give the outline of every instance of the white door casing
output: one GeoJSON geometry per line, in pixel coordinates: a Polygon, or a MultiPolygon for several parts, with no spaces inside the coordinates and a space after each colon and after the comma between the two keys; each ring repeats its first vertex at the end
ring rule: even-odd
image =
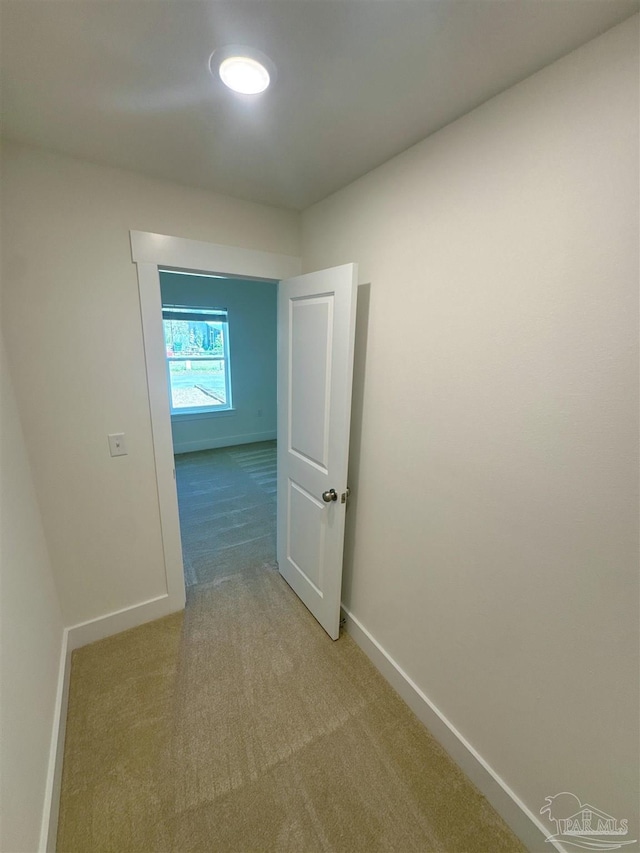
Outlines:
{"type": "MultiPolygon", "coordinates": [[[[130,231],[132,261],[137,265],[143,337],[160,520],[164,556],[167,593],[151,618],[155,618],[183,608],[185,603],[185,588],[174,467],[169,401],[162,322],[159,267],[169,268],[199,273],[215,273],[232,277],[262,279],[269,281],[284,279],[300,272],[301,262],[297,257],[210,243],[148,232],[130,231]]],[[[147,620],[133,617],[124,627],[128,628],[147,620]]]]}
{"type": "Polygon", "coordinates": [[[347,491],[347,475],[357,288],[357,265],[348,264],[280,281],[278,295],[278,477],[277,552],[280,572],[332,639],[338,639],[346,504],[342,499],[347,491]],[[333,488],[338,499],[326,501],[328,495],[333,488]]]}

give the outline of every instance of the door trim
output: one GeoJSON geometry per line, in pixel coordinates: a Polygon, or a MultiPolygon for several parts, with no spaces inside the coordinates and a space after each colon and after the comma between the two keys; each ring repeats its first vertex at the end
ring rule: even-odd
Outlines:
{"type": "Polygon", "coordinates": [[[173,449],[162,323],[159,267],[199,273],[211,273],[247,279],[279,280],[299,275],[301,268],[301,259],[297,257],[210,243],[148,232],[131,230],[130,235],[132,262],[137,265],[137,270],[150,417],[167,592],[172,611],[184,608],[186,597],[177,498],[175,483],[173,449]]]}

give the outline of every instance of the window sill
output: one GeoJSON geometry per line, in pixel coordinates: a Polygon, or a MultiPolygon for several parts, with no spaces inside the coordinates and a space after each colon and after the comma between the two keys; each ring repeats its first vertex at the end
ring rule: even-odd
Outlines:
{"type": "Polygon", "coordinates": [[[229,408],[216,411],[209,410],[203,411],[192,410],[183,412],[171,412],[171,420],[180,421],[181,422],[193,420],[197,420],[222,417],[235,415],[237,411],[233,408],[229,408]]]}

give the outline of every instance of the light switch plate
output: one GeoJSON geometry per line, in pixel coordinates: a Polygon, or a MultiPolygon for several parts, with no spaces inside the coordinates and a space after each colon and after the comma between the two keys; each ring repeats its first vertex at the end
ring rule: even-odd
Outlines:
{"type": "Polygon", "coordinates": [[[113,457],[127,455],[127,451],[125,441],[125,437],[124,433],[108,434],[110,454],[113,457]]]}

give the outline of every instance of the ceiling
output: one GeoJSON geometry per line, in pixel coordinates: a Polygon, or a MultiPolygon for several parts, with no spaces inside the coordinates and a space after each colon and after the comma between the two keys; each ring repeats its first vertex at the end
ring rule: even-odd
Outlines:
{"type": "Polygon", "coordinates": [[[1,44],[2,120],[4,136],[95,161],[274,205],[302,209],[323,198],[517,82],[638,11],[640,0],[213,0],[1,0],[1,44]],[[210,75],[207,62],[213,49],[231,43],[249,45],[266,53],[279,69],[276,83],[263,96],[236,96],[210,75]]]}

